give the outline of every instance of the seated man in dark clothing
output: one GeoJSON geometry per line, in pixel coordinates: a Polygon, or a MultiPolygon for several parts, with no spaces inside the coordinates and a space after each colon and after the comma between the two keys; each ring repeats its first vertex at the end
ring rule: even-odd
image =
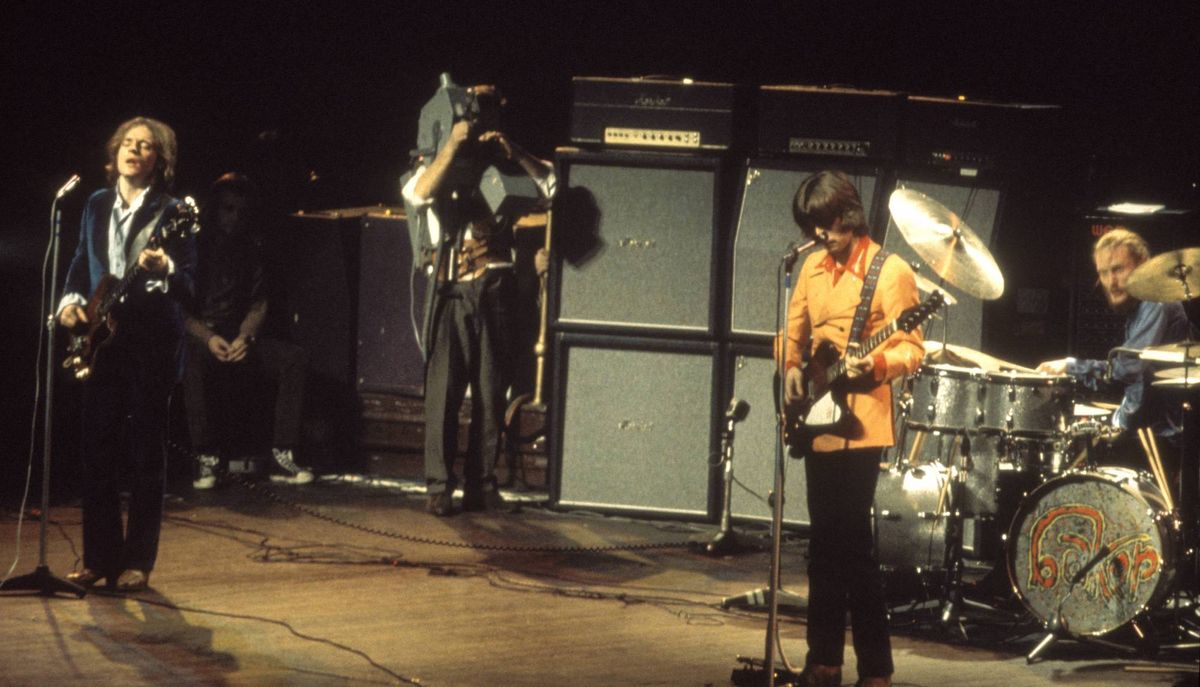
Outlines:
{"type": "Polygon", "coordinates": [[[293,452],[299,436],[305,379],[305,358],[303,349],[286,341],[259,336],[268,308],[258,236],[249,230],[256,193],[249,179],[233,172],[220,177],[212,186],[205,231],[200,233],[198,295],[185,323],[190,345],[184,384],[190,438],[199,462],[197,476],[193,484],[196,489],[211,489],[217,481],[213,469],[219,463],[218,444],[227,426],[213,427],[214,419],[226,423],[238,414],[229,412],[211,413],[210,403],[220,404],[225,410],[243,400],[234,383],[264,372],[276,386],[272,451],[277,471],[272,480],[304,485],[315,478],[311,470],[297,466],[293,452]]]}

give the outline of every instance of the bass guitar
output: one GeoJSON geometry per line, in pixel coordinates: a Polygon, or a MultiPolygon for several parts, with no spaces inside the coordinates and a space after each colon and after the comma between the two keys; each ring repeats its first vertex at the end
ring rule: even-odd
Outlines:
{"type": "MultiPolygon", "coordinates": [[[[824,341],[816,349],[803,369],[806,391],[805,399],[784,405],[784,438],[792,457],[801,457],[808,448],[813,437],[828,434],[850,439],[859,428],[857,421],[846,405],[845,385],[847,368],[846,359],[831,342],[824,341]]],[[[910,332],[918,327],[943,305],[945,296],[939,291],[934,291],[924,302],[907,309],[898,317],[854,349],[858,357],[867,356],[897,331],[910,332]]]]}
{"type": "MultiPolygon", "coordinates": [[[[135,261],[126,271],[122,278],[108,273],[102,277],[86,306],[87,322],[79,326],[71,335],[63,367],[72,370],[76,379],[83,381],[90,378],[96,354],[115,334],[118,324],[113,309],[127,297],[130,287],[147,272],[135,261]]],[[[146,247],[155,250],[167,242],[198,233],[200,229],[198,207],[190,196],[167,209],[171,216],[156,225],[147,241],[146,247]]]]}

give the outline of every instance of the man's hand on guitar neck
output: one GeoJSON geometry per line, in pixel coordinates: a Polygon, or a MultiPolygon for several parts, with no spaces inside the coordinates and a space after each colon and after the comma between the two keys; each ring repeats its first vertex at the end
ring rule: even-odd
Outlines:
{"type": "Polygon", "coordinates": [[[69,304],[60,311],[58,319],[60,324],[69,330],[74,328],[81,324],[87,324],[88,320],[85,309],[76,304],[69,304]]]}
{"type": "Polygon", "coordinates": [[[169,273],[170,263],[169,259],[164,250],[161,248],[154,249],[150,248],[146,248],[139,254],[138,261],[138,265],[149,273],[161,276],[165,276],[169,273]]]}
{"type": "Polygon", "coordinates": [[[852,380],[871,373],[874,371],[874,362],[873,357],[869,354],[861,358],[856,357],[851,353],[845,358],[846,370],[846,378],[852,380]]]}

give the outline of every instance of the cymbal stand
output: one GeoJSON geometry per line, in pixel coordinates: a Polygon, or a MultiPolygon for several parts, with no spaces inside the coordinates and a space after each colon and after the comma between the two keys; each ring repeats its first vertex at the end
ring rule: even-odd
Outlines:
{"type": "Polygon", "coordinates": [[[970,436],[963,434],[960,453],[950,463],[949,501],[947,510],[946,531],[947,544],[944,556],[945,588],[939,619],[940,624],[947,629],[955,626],[964,639],[970,639],[959,615],[963,605],[962,581],[963,571],[963,520],[961,507],[965,500],[964,494],[967,474],[970,469],[971,461],[970,436]]]}

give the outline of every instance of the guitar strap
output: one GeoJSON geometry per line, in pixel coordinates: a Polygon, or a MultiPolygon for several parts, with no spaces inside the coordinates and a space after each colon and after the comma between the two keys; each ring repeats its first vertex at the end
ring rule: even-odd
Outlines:
{"type": "Polygon", "coordinates": [[[848,345],[859,343],[862,339],[869,313],[870,307],[878,282],[883,263],[891,253],[881,248],[872,261],[865,275],[860,296],[860,302],[854,316],[848,340],[848,345]]]}

